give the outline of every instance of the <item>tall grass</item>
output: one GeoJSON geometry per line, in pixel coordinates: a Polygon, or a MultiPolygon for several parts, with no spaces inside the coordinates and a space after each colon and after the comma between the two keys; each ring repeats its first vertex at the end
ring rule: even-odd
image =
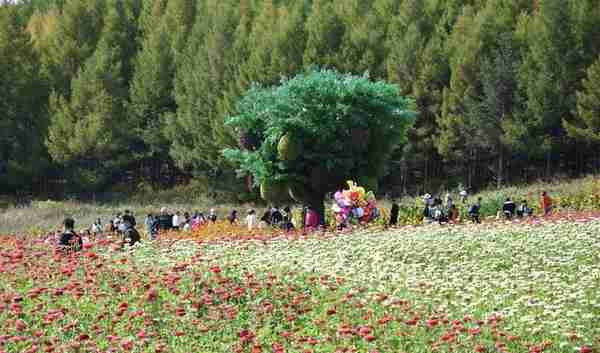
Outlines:
{"type": "Polygon", "coordinates": [[[137,218],[138,223],[142,224],[144,217],[149,213],[157,214],[163,206],[171,211],[190,212],[198,211],[207,213],[210,208],[214,208],[220,217],[225,217],[232,209],[243,210],[256,207],[255,205],[247,204],[238,205],[228,204],[216,205],[202,202],[182,204],[173,203],[167,204],[138,204],[131,202],[115,204],[109,204],[87,203],[75,201],[35,201],[26,207],[8,207],[0,212],[0,234],[39,233],[61,229],[61,223],[67,216],[76,219],[76,229],[87,229],[99,217],[104,225],[118,213],[127,210],[132,211],[137,218]]]}

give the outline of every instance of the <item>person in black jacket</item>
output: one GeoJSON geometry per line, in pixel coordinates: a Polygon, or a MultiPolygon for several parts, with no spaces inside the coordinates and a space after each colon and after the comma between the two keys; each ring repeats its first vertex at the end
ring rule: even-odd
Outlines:
{"type": "Polygon", "coordinates": [[[393,203],[391,208],[390,217],[389,226],[396,226],[398,222],[399,210],[399,206],[397,203],[393,203]]]}
{"type": "Polygon", "coordinates": [[[128,210],[125,210],[122,219],[123,222],[129,223],[129,226],[135,228],[136,224],[136,222],[135,218],[132,213],[128,210]]]}
{"type": "Polygon", "coordinates": [[[157,218],[158,228],[161,231],[167,231],[171,229],[172,229],[172,220],[173,216],[168,213],[166,208],[162,207],[160,214],[157,218]]]}
{"type": "Polygon", "coordinates": [[[63,223],[64,227],[64,230],[60,237],[59,242],[59,249],[63,250],[64,252],[79,251],[82,249],[83,245],[82,238],[74,231],[75,221],[71,218],[66,218],[63,223]]]}
{"type": "Polygon", "coordinates": [[[271,225],[277,227],[279,227],[280,226],[282,221],[283,221],[283,216],[279,209],[275,207],[273,207],[271,211],[271,225]]]}
{"type": "Polygon", "coordinates": [[[509,198],[507,198],[503,205],[503,212],[506,218],[507,219],[511,219],[515,213],[516,206],[514,202],[509,198]]]}

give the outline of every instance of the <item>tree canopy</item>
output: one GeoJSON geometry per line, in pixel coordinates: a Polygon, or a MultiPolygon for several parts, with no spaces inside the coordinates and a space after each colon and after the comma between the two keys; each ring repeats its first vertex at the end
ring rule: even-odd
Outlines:
{"type": "Polygon", "coordinates": [[[313,70],[288,80],[283,80],[280,85],[270,88],[254,86],[242,98],[237,106],[237,113],[228,119],[227,123],[240,133],[242,149],[228,149],[223,152],[229,159],[238,163],[240,175],[251,174],[261,190],[261,196],[269,201],[278,201],[287,194],[296,201],[317,207],[321,204],[326,193],[334,190],[346,181],[354,179],[373,190],[377,190],[377,180],[382,175],[384,165],[393,150],[402,146],[406,139],[406,133],[414,120],[413,104],[409,99],[402,97],[398,86],[381,81],[373,82],[366,76],[343,75],[331,70],[313,70]]]}

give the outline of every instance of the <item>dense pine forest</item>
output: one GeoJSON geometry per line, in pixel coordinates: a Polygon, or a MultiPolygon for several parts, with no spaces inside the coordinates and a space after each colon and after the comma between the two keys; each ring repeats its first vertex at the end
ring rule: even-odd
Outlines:
{"type": "Polygon", "coordinates": [[[380,183],[381,192],[397,194],[461,185],[472,188],[600,172],[600,1],[591,0],[28,0],[0,4],[0,192],[45,195],[49,193],[107,191],[124,184],[130,189],[146,184],[160,189],[193,179],[233,192],[246,190],[245,180],[236,178],[235,167],[223,157],[222,149],[238,145],[238,134],[224,122],[235,111],[236,103],[252,84],[270,86],[313,67],[331,68],[397,84],[404,95],[413,97],[418,115],[405,146],[395,152],[380,183]]]}

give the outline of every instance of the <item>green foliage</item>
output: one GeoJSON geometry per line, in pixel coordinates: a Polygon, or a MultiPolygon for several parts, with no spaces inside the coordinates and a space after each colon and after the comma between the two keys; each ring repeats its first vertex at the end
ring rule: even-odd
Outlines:
{"type": "Polygon", "coordinates": [[[29,189],[34,181],[39,180],[48,170],[48,156],[43,143],[47,126],[47,88],[39,69],[39,59],[32,47],[29,34],[25,30],[24,21],[20,18],[16,9],[0,7],[0,188],[0,192],[7,192],[19,187],[29,189]]]}
{"type": "MultiPolygon", "coordinates": [[[[126,180],[133,185],[141,181],[165,185],[195,177],[219,179],[218,175],[234,176],[235,165],[221,153],[223,149],[237,147],[239,132],[225,123],[227,116],[235,115],[238,102],[253,85],[269,87],[316,66],[359,75],[366,71],[372,79],[398,84],[400,94],[415,100],[416,122],[407,130],[405,143],[388,156],[376,137],[382,132],[354,130],[346,133],[369,142],[355,145],[341,140],[338,148],[352,155],[370,151],[355,176],[378,177],[387,193],[428,192],[462,182],[472,188],[551,176],[557,173],[581,174],[600,171],[600,157],[589,145],[598,135],[595,103],[600,31],[600,7],[597,0],[341,0],[124,0],[31,0],[1,2],[4,38],[15,38],[14,42],[4,41],[0,70],[3,86],[1,172],[10,164],[10,173],[0,177],[6,190],[45,188],[53,184],[70,185],[95,178],[78,177],[99,168],[101,185],[126,180]]],[[[251,162],[258,174],[267,176],[280,169],[281,158],[270,164],[251,162]]],[[[249,132],[267,129],[263,117],[248,118],[240,128],[249,132]]],[[[333,164],[322,169],[313,168],[315,176],[337,179],[333,164]]],[[[245,195],[243,182],[237,181],[234,189],[245,195]]],[[[271,141],[271,152],[278,153],[277,143],[271,141]]]]}
{"type": "Polygon", "coordinates": [[[597,144],[600,143],[600,56],[596,61],[587,71],[587,76],[583,83],[583,90],[577,93],[577,123],[573,124],[566,120],[562,120],[569,134],[573,137],[589,143],[597,144]]]}
{"type": "Polygon", "coordinates": [[[281,85],[271,88],[253,87],[239,103],[238,114],[231,117],[227,123],[243,133],[253,128],[255,133],[263,138],[259,148],[251,151],[225,150],[225,156],[240,164],[240,173],[253,175],[256,183],[294,183],[296,188],[305,192],[308,199],[321,200],[325,193],[333,190],[346,180],[358,176],[369,176],[364,179],[372,185],[381,172],[381,166],[393,150],[404,144],[406,131],[413,121],[412,101],[399,95],[399,87],[381,81],[374,82],[365,77],[339,74],[331,70],[314,70],[289,80],[282,81],[281,85]],[[296,158],[279,159],[283,143],[291,137],[302,142],[303,148],[296,158]]]}

